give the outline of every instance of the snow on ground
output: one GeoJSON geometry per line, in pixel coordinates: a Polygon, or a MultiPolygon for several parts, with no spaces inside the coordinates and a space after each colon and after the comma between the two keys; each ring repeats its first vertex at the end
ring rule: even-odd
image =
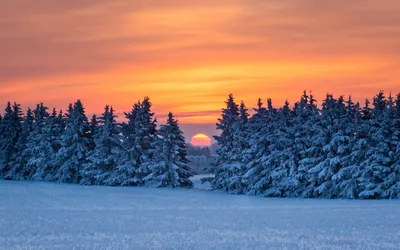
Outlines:
{"type": "Polygon", "coordinates": [[[128,187],[102,187],[47,183],[0,181],[0,249],[169,249],[400,249],[400,201],[307,200],[303,199],[270,199],[259,197],[229,195],[206,190],[164,189],[156,189],[128,187]]]}

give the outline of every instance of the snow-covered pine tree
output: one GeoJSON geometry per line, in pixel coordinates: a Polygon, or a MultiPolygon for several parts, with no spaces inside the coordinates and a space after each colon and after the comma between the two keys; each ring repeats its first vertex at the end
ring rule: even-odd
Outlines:
{"type": "Polygon", "coordinates": [[[399,92],[396,96],[396,98],[394,106],[394,117],[396,121],[396,122],[395,126],[400,129],[400,94],[399,92]]]}
{"type": "Polygon", "coordinates": [[[22,132],[22,120],[23,122],[22,112],[19,104],[15,103],[15,101],[13,105],[9,102],[8,102],[6,107],[4,116],[1,124],[2,128],[1,129],[3,133],[2,136],[0,148],[0,178],[4,178],[10,169],[11,168],[10,164],[10,160],[17,154],[17,143],[22,132]]]}
{"type": "Polygon", "coordinates": [[[143,179],[146,186],[159,187],[192,187],[193,184],[189,178],[190,176],[186,150],[186,146],[185,139],[182,132],[179,127],[177,120],[175,120],[171,111],[168,115],[168,119],[166,124],[161,126],[157,133],[158,136],[155,143],[156,147],[155,156],[150,168],[152,172],[143,179]]]}
{"type": "Polygon", "coordinates": [[[23,171],[26,165],[29,158],[29,152],[27,142],[29,137],[30,137],[33,130],[33,125],[34,119],[32,109],[28,108],[26,115],[23,120],[22,127],[22,131],[19,137],[15,146],[16,148],[16,153],[11,157],[9,165],[10,165],[10,169],[4,178],[6,179],[19,180],[30,179],[23,171]]]}
{"type": "Polygon", "coordinates": [[[120,185],[141,185],[141,179],[149,174],[151,171],[149,167],[152,160],[154,148],[154,142],[156,130],[156,120],[152,117],[155,115],[151,111],[151,107],[152,105],[149,98],[146,96],[142,102],[139,101],[133,105],[131,112],[125,114],[125,116],[129,122],[122,124],[123,146],[126,152],[124,157],[120,157],[120,161],[117,168],[117,175],[116,180],[120,179],[120,185]]]}
{"type": "Polygon", "coordinates": [[[385,141],[388,148],[389,148],[389,152],[387,152],[387,156],[389,159],[388,168],[389,166],[390,171],[384,179],[382,186],[384,190],[380,198],[400,198],[400,164],[400,129],[396,128],[397,121],[396,120],[396,105],[390,92],[387,102],[388,106],[384,115],[384,120],[381,125],[381,134],[385,137],[385,141]]]}
{"type": "MultiPolygon", "coordinates": [[[[333,129],[335,121],[335,111],[337,100],[333,95],[328,93],[322,103],[320,114],[319,116],[314,117],[314,124],[309,124],[313,130],[311,141],[311,147],[302,150],[304,153],[300,161],[301,168],[300,172],[304,175],[305,171],[307,176],[307,186],[303,187],[304,191],[302,196],[307,197],[316,197],[321,195],[321,191],[316,189],[325,182],[319,176],[321,172],[329,169],[329,161],[325,161],[328,150],[325,150],[333,135],[333,129]]],[[[300,141],[301,137],[297,139],[300,141]]],[[[304,181],[302,183],[304,186],[304,181]]]]}
{"type": "Polygon", "coordinates": [[[295,160],[293,144],[294,144],[295,132],[293,129],[293,113],[289,105],[288,101],[286,101],[283,107],[279,111],[273,121],[274,123],[275,142],[269,147],[276,153],[272,153],[277,159],[277,165],[271,169],[271,185],[264,195],[268,196],[287,197],[292,197],[297,196],[295,192],[300,183],[296,178],[297,167],[297,163],[295,160]]]}
{"type": "Polygon", "coordinates": [[[278,118],[277,111],[273,106],[271,99],[267,99],[267,108],[265,112],[263,121],[265,122],[263,128],[256,137],[259,139],[255,141],[255,151],[257,154],[255,158],[256,172],[258,172],[258,176],[253,180],[253,184],[250,191],[256,194],[262,194],[266,196],[280,196],[281,194],[277,194],[276,189],[272,185],[273,178],[270,173],[279,165],[279,157],[278,141],[276,127],[277,124],[276,119],[278,118]]]}
{"type": "Polygon", "coordinates": [[[32,177],[38,170],[38,168],[42,168],[46,163],[42,162],[38,164],[32,164],[33,161],[38,158],[45,153],[39,148],[41,138],[43,137],[43,130],[45,125],[45,121],[49,115],[47,111],[48,108],[42,103],[37,104],[36,108],[33,113],[34,113],[33,123],[32,127],[32,131],[28,137],[26,143],[27,147],[26,152],[27,150],[27,161],[23,168],[23,173],[26,179],[32,179],[32,177]]]}
{"type": "Polygon", "coordinates": [[[342,189],[343,196],[341,197],[348,198],[359,198],[359,193],[363,191],[365,187],[361,187],[359,183],[363,180],[363,177],[365,166],[366,161],[368,157],[369,148],[372,143],[372,137],[371,124],[373,121],[373,115],[369,100],[365,98],[365,103],[362,109],[358,113],[356,117],[356,121],[354,133],[353,137],[351,141],[351,151],[350,157],[352,166],[348,169],[343,169],[337,173],[333,178],[335,179],[340,178],[335,182],[339,182],[341,186],[345,185],[346,181],[342,179],[344,179],[343,175],[347,176],[351,175],[351,183],[346,195],[346,188],[342,189]]]}
{"type": "MultiPolygon", "coordinates": [[[[322,167],[317,173],[318,175],[318,187],[315,187],[316,195],[326,198],[334,198],[339,196],[341,192],[338,182],[332,181],[332,177],[338,173],[343,168],[347,167],[349,163],[347,160],[351,152],[350,140],[353,135],[353,127],[345,104],[344,97],[340,96],[336,101],[332,111],[333,116],[331,117],[333,122],[329,133],[331,137],[326,141],[327,143],[323,148],[323,160],[321,161],[322,167]]],[[[351,101],[350,99],[350,105],[353,105],[351,101]]]]}
{"type": "Polygon", "coordinates": [[[230,164],[229,155],[231,151],[234,147],[233,142],[233,126],[237,121],[239,117],[239,108],[234,99],[233,95],[231,93],[225,102],[226,108],[222,109],[222,117],[218,119],[218,123],[216,125],[217,129],[221,131],[221,134],[218,136],[213,136],[219,146],[217,150],[218,155],[215,159],[214,166],[215,164],[215,172],[214,170],[215,178],[211,182],[213,189],[218,189],[227,190],[229,181],[226,179],[230,176],[228,175],[230,164]]]}
{"type": "Polygon", "coordinates": [[[239,116],[236,122],[232,126],[232,132],[233,146],[231,150],[227,155],[229,163],[227,163],[227,169],[226,167],[227,175],[227,183],[226,190],[230,193],[237,194],[241,194],[245,192],[244,186],[242,182],[242,177],[245,173],[246,169],[246,163],[243,159],[243,152],[249,148],[246,126],[249,117],[248,110],[245,105],[243,101],[242,101],[239,107],[239,116]]]}
{"type": "Polygon", "coordinates": [[[61,147],[58,151],[56,157],[58,166],[57,172],[54,179],[59,182],[79,183],[81,178],[80,172],[83,166],[86,162],[86,157],[89,151],[89,136],[90,130],[89,123],[84,111],[84,107],[79,99],[74,105],[70,104],[69,107],[67,117],[66,128],[61,137],[61,147]]]}
{"type": "MultiPolygon", "coordinates": [[[[393,133],[390,139],[390,144],[392,144],[393,149],[395,153],[391,155],[391,162],[393,163],[391,166],[392,173],[389,175],[388,180],[390,183],[394,183],[383,193],[383,197],[388,198],[395,198],[400,199],[400,93],[398,93],[394,101],[393,106],[393,111],[389,113],[392,115],[392,120],[393,120],[391,124],[393,133]]],[[[390,101],[389,99],[389,103],[391,103],[390,101]]]]}
{"type": "Polygon", "coordinates": [[[316,166],[320,161],[320,154],[323,143],[322,143],[320,119],[319,111],[316,105],[316,101],[311,93],[309,97],[305,90],[299,102],[295,104],[294,111],[295,114],[294,119],[294,132],[296,130],[294,144],[294,157],[298,163],[298,169],[295,178],[300,184],[295,192],[297,197],[297,195],[304,197],[313,197],[313,193],[315,187],[310,180],[310,169],[316,166]]]}
{"type": "Polygon", "coordinates": [[[363,165],[363,172],[360,178],[360,186],[364,190],[360,192],[359,197],[364,199],[377,198],[396,198],[398,194],[392,187],[397,184],[399,178],[396,170],[399,161],[398,146],[400,141],[399,132],[395,127],[395,121],[394,116],[395,112],[393,98],[386,99],[382,91],[374,97],[373,105],[374,107],[372,113],[375,115],[370,127],[372,145],[371,143],[367,152],[367,158],[363,165]]]}
{"type": "Polygon", "coordinates": [[[56,154],[61,147],[61,135],[64,130],[64,121],[61,110],[57,115],[57,111],[54,108],[51,114],[42,116],[38,116],[37,120],[42,118],[44,123],[40,128],[39,133],[35,133],[31,141],[32,143],[32,155],[28,163],[28,167],[35,170],[31,178],[32,180],[41,181],[54,181],[55,176],[57,169],[56,154]]]}
{"type": "Polygon", "coordinates": [[[256,110],[254,108],[255,113],[250,117],[246,125],[246,129],[248,137],[249,148],[243,152],[243,158],[246,163],[246,168],[245,173],[242,178],[242,182],[245,188],[246,193],[253,194],[259,194],[261,188],[257,184],[261,178],[261,172],[263,171],[263,167],[260,163],[260,159],[262,158],[266,151],[268,146],[265,140],[265,136],[267,132],[269,120],[267,108],[263,107],[262,99],[258,99],[257,106],[256,110]]]}
{"type": "Polygon", "coordinates": [[[388,187],[388,183],[385,183],[386,179],[391,172],[391,166],[393,163],[390,156],[396,151],[390,143],[390,138],[392,134],[389,127],[392,127],[391,120],[389,119],[388,102],[384,95],[383,91],[382,91],[376,95],[373,100],[373,110],[372,108],[373,119],[369,122],[370,143],[367,150],[365,162],[361,163],[362,169],[361,177],[358,178],[361,191],[359,194],[359,198],[366,199],[375,199],[380,198],[388,187]]]}
{"type": "Polygon", "coordinates": [[[281,134],[280,133],[281,125],[279,121],[281,117],[279,113],[272,105],[272,100],[267,98],[267,106],[268,118],[267,131],[264,138],[268,146],[264,154],[260,160],[260,164],[263,168],[263,171],[259,174],[261,174],[261,178],[257,185],[264,187],[259,192],[265,196],[276,197],[282,197],[282,193],[279,188],[278,179],[282,178],[285,173],[281,167],[280,161],[283,148],[281,147],[280,138],[281,134]]]}
{"type": "Polygon", "coordinates": [[[117,116],[115,115],[112,107],[106,105],[104,112],[98,119],[98,121],[94,122],[95,117],[93,117],[91,122],[94,141],[94,149],[90,151],[87,157],[87,161],[82,171],[82,179],[80,183],[86,185],[115,185],[119,183],[119,181],[115,180],[116,176],[116,169],[118,162],[118,157],[120,156],[121,144],[121,140],[119,127],[115,119],[117,116]],[[95,128],[93,124],[98,124],[95,128]]]}
{"type": "Polygon", "coordinates": [[[344,123],[341,128],[349,139],[344,141],[338,149],[338,154],[342,156],[340,159],[341,168],[331,177],[334,182],[335,188],[334,192],[336,197],[353,199],[357,198],[358,193],[357,188],[358,184],[355,175],[360,162],[364,161],[362,154],[362,147],[360,147],[360,141],[359,132],[361,128],[361,115],[359,105],[360,103],[354,104],[350,96],[347,102],[346,110],[347,116],[347,123],[344,123]]]}
{"type": "Polygon", "coordinates": [[[95,146],[94,138],[98,128],[99,124],[98,119],[96,115],[97,114],[93,114],[89,123],[90,128],[89,133],[89,146],[90,150],[93,150],[95,146]]]}

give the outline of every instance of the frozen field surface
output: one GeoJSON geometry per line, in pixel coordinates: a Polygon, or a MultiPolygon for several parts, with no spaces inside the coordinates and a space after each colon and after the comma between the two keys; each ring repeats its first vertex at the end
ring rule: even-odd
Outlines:
{"type": "Polygon", "coordinates": [[[400,249],[400,201],[303,200],[299,199],[271,199],[259,197],[226,195],[222,193],[195,189],[154,189],[130,187],[100,187],[45,183],[0,181],[0,249],[196,249],[400,249]]]}

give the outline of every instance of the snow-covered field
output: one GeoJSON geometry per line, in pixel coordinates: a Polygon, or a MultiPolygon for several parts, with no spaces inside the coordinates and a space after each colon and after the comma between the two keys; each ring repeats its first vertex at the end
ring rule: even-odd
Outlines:
{"type": "Polygon", "coordinates": [[[123,187],[101,187],[46,183],[0,181],[0,249],[234,249],[400,249],[400,201],[303,200],[299,199],[270,199],[259,197],[229,195],[208,190],[158,189],[123,187]]]}

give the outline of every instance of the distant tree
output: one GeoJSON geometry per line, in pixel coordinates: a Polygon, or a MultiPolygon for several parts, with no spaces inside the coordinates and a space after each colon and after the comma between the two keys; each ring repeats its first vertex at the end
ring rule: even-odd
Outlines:
{"type": "Polygon", "coordinates": [[[195,156],[200,156],[211,157],[211,154],[210,147],[206,146],[195,146],[189,143],[187,146],[187,151],[188,155],[195,156]]]}

